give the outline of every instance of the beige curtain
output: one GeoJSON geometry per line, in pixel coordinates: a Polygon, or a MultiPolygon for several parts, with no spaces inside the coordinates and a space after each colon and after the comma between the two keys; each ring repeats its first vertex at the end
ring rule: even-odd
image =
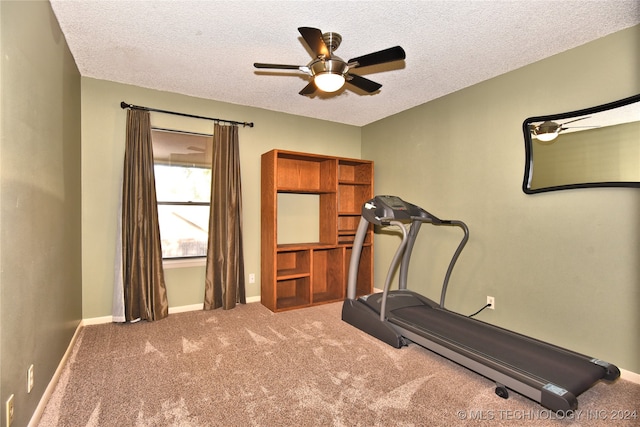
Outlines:
{"type": "Polygon", "coordinates": [[[209,310],[218,308],[231,309],[238,303],[246,304],[242,228],[242,216],[238,126],[223,126],[215,123],[214,133],[211,200],[206,268],[204,309],[209,310]]]}
{"type": "Polygon", "coordinates": [[[150,115],[148,111],[133,109],[127,111],[127,127],[123,183],[122,206],[122,273],[124,293],[124,311],[126,322],[139,319],[153,321],[168,317],[168,303],[163,269],[154,174],[154,165],[151,135],[150,115]]]}

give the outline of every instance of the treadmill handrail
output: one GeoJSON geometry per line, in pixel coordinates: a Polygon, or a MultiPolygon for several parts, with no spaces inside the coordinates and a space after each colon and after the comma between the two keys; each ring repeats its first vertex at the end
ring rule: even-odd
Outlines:
{"type": "Polygon", "coordinates": [[[380,314],[380,320],[385,322],[386,316],[386,306],[388,293],[393,275],[398,263],[404,256],[406,246],[408,238],[407,230],[402,222],[393,220],[394,221],[390,221],[390,225],[394,225],[401,229],[402,233],[402,240],[397,249],[388,271],[384,286],[380,314]]]}
{"type": "Polygon", "coordinates": [[[399,283],[399,289],[407,289],[408,268],[414,244],[419,231],[421,223],[429,223],[436,226],[457,226],[463,229],[464,234],[449,264],[442,286],[440,302],[440,307],[443,308],[449,281],[454,267],[469,238],[469,230],[466,224],[459,220],[441,220],[433,221],[433,219],[413,216],[407,243],[400,270],[399,283]]]}
{"type": "Polygon", "coordinates": [[[347,292],[347,299],[354,300],[356,299],[356,294],[357,280],[360,258],[363,245],[369,225],[369,223],[365,217],[361,216],[354,240],[348,273],[347,292]]]}
{"type": "MultiPolygon", "coordinates": [[[[402,252],[402,260],[399,277],[399,289],[407,289],[408,266],[413,248],[421,223],[428,223],[438,226],[444,225],[449,226],[457,226],[463,229],[464,234],[449,264],[442,286],[440,302],[440,307],[443,308],[449,281],[454,267],[469,238],[469,230],[466,224],[459,220],[443,220],[419,207],[415,206],[421,214],[399,219],[375,217],[375,223],[385,226],[394,225],[400,227],[403,233],[403,239],[390,266],[387,282],[390,281],[391,273],[397,264],[397,256],[402,252]],[[403,224],[410,222],[411,226],[408,232],[403,224]]],[[[364,212],[376,207],[371,203],[376,198],[364,203],[363,210],[353,243],[348,275],[346,299],[356,299],[357,280],[360,257],[369,224],[372,220],[366,218],[364,212]]],[[[391,283],[385,283],[385,288],[389,287],[391,283]]],[[[380,317],[384,319],[384,310],[380,317]]],[[[383,296],[386,301],[386,293],[383,296]]]]}
{"type": "Polygon", "coordinates": [[[469,231],[467,226],[463,221],[453,220],[437,224],[434,223],[434,225],[446,225],[457,226],[463,229],[464,235],[457,248],[450,262],[446,273],[441,292],[440,307],[444,308],[445,297],[450,277],[452,273],[454,267],[459,257],[469,238],[469,231]]]}

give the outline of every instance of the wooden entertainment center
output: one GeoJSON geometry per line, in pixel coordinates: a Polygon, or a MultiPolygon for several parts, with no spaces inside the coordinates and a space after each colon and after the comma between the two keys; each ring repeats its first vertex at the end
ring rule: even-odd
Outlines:
{"type": "MultiPolygon", "coordinates": [[[[275,149],[261,155],[261,303],[274,312],[344,300],[345,296],[348,270],[353,242],[361,214],[362,204],[373,197],[373,161],[295,152],[275,149]],[[278,243],[278,193],[313,194],[319,196],[319,208],[318,241],[297,243],[278,243]]],[[[373,230],[371,225],[362,252],[359,269],[357,289],[358,295],[370,294],[373,289],[373,230]]]]}

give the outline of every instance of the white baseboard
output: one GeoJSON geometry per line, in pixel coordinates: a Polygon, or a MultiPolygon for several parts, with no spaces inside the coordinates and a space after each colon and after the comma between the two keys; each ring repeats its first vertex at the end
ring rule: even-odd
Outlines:
{"type": "Polygon", "coordinates": [[[203,303],[198,303],[200,304],[194,304],[175,307],[169,307],[169,314],[173,314],[178,313],[194,311],[203,310],[203,303]]]}
{"type": "Polygon", "coordinates": [[[113,319],[113,316],[102,316],[104,317],[100,317],[84,319],[81,322],[81,326],[86,326],[95,325],[99,324],[112,323],[113,319]]]}
{"type": "Polygon", "coordinates": [[[44,392],[29,422],[28,427],[34,427],[38,425],[51,396],[52,396],[64,368],[73,349],[80,331],[84,327],[81,321],[75,331],[66,350],[44,392]]]}
{"type": "MultiPolygon", "coordinates": [[[[81,321],[81,326],[98,325],[98,324],[113,323],[113,316],[101,316],[103,317],[86,318],[81,321]]],[[[203,303],[195,304],[173,307],[169,307],[169,314],[201,310],[203,309],[203,303]]],[[[255,296],[246,298],[246,302],[249,303],[260,302],[260,296],[255,296]]]]}
{"type": "Polygon", "coordinates": [[[622,369],[620,369],[621,374],[620,378],[638,384],[640,384],[640,374],[622,369]]]}

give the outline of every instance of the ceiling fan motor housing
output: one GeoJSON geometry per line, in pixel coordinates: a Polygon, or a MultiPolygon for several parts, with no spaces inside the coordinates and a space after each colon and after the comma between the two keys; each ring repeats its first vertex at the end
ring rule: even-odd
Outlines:
{"type": "Polygon", "coordinates": [[[555,133],[561,130],[559,125],[557,123],[549,121],[545,121],[540,125],[538,127],[538,133],[555,133]]]}
{"type": "Polygon", "coordinates": [[[342,39],[341,35],[337,33],[333,32],[327,32],[322,35],[323,40],[325,44],[329,49],[331,53],[336,50],[337,50],[341,43],[342,39]]]}
{"type": "Polygon", "coordinates": [[[331,57],[333,58],[327,59],[317,59],[313,61],[309,64],[309,68],[313,76],[324,73],[329,73],[334,74],[345,75],[349,69],[348,64],[341,59],[335,56],[331,57]]]}

